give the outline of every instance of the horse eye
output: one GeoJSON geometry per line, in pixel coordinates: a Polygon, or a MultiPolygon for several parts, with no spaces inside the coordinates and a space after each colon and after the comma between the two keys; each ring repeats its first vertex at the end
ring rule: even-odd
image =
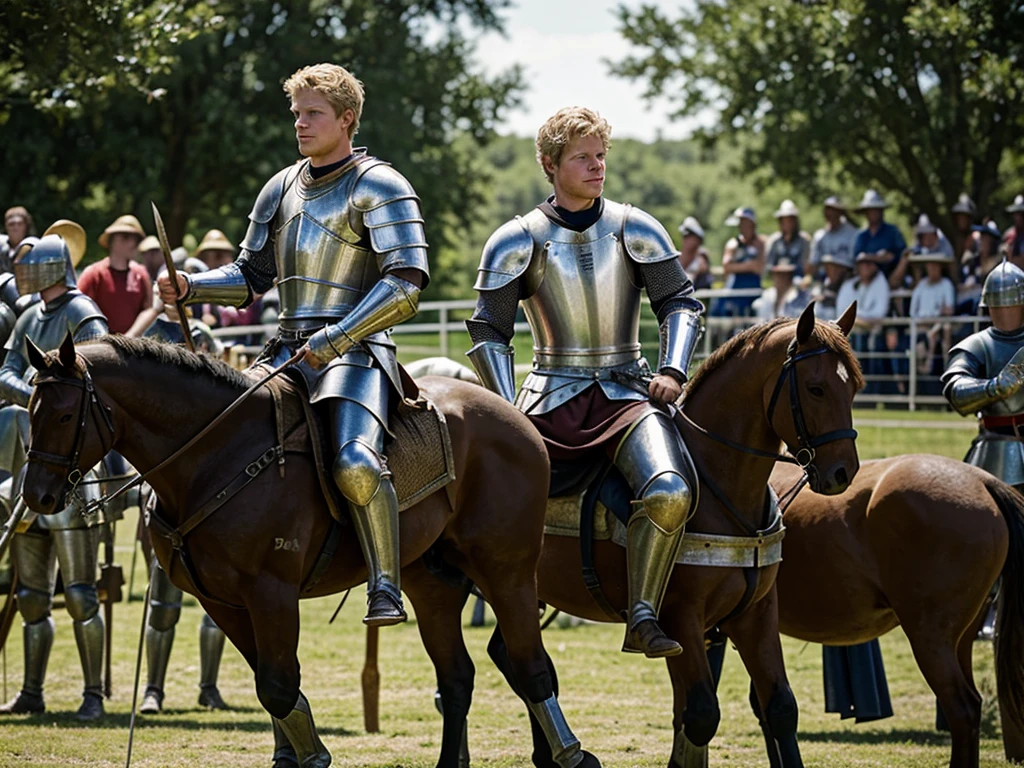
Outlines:
{"type": "Polygon", "coordinates": [[[72,415],[70,414],[65,414],[60,418],[59,423],[64,424],[69,423],[72,419],[72,415]]]}
{"type": "Polygon", "coordinates": [[[825,393],[823,387],[816,385],[809,385],[808,390],[812,396],[817,397],[823,397],[825,393]]]}

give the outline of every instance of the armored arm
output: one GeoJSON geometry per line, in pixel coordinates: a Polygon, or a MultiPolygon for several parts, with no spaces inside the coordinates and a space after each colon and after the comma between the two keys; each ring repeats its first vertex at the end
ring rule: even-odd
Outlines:
{"type": "Polygon", "coordinates": [[[0,398],[27,408],[33,389],[24,379],[26,373],[30,367],[28,361],[24,356],[25,340],[23,325],[19,324],[7,344],[7,354],[0,371],[0,398]]]}
{"type": "Polygon", "coordinates": [[[689,365],[701,335],[700,315],[705,311],[703,305],[693,297],[693,286],[678,260],[678,254],[668,234],[657,220],[641,210],[630,208],[624,222],[623,241],[630,258],[637,264],[640,276],[660,325],[660,351],[658,372],[672,376],[683,383],[687,380],[689,365]]]}
{"type": "Polygon", "coordinates": [[[1017,356],[1010,360],[996,376],[989,378],[979,375],[982,367],[980,361],[968,351],[954,349],[954,356],[942,378],[945,384],[943,393],[952,406],[962,415],[970,415],[994,403],[1012,396],[1024,388],[1024,364],[1017,360],[1017,356]]]}
{"type": "Polygon", "coordinates": [[[515,317],[522,290],[521,286],[522,278],[533,258],[534,240],[518,217],[495,231],[484,246],[475,287],[479,294],[476,310],[466,324],[474,345],[467,354],[485,387],[510,402],[515,400],[514,351],[510,343],[514,333],[515,317]]]}
{"type": "Polygon", "coordinates": [[[185,279],[187,286],[183,299],[185,304],[205,303],[241,307],[248,305],[252,300],[252,292],[239,264],[240,259],[250,254],[244,251],[242,256],[235,262],[214,270],[194,275],[179,273],[185,279]]]}

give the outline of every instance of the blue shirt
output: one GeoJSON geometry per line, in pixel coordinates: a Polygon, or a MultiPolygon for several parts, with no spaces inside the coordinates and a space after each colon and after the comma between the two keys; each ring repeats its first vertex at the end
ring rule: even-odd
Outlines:
{"type": "Polygon", "coordinates": [[[893,224],[883,221],[875,234],[871,233],[869,228],[860,229],[854,244],[854,256],[864,253],[873,254],[879,251],[887,251],[893,254],[893,259],[880,267],[887,276],[893,271],[906,247],[906,243],[898,228],[893,224]]]}

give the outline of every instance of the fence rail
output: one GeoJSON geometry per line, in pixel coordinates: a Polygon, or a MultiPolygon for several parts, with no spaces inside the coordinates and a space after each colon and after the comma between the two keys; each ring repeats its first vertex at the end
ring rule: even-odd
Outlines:
{"type": "MultiPolygon", "coordinates": [[[[949,347],[962,337],[985,326],[988,318],[977,316],[951,316],[939,318],[890,317],[870,332],[855,331],[851,338],[865,374],[867,386],[856,398],[857,405],[884,403],[916,410],[923,406],[943,406],[947,403],[940,393],[938,375],[944,367],[949,347]],[[938,354],[921,355],[919,341],[937,337],[938,354]]],[[[477,304],[474,299],[421,302],[416,321],[395,327],[393,331],[402,358],[408,360],[431,356],[441,356],[463,361],[470,342],[464,323],[477,304]]],[[[258,353],[264,341],[276,334],[276,325],[218,327],[212,333],[220,340],[231,343],[232,362],[243,362],[258,353]]],[[[756,318],[705,316],[705,336],[695,357],[698,361],[708,356],[716,346],[739,331],[756,324],[756,318]]],[[[640,324],[644,353],[651,359],[657,357],[657,321],[645,303],[640,324]]],[[[712,289],[699,291],[694,295],[707,303],[713,299],[758,296],[761,289],[732,290],[712,289]]],[[[531,368],[527,353],[521,349],[515,371],[521,375],[531,368]]],[[[529,338],[529,326],[524,322],[517,322],[514,328],[519,339],[529,338]]]]}

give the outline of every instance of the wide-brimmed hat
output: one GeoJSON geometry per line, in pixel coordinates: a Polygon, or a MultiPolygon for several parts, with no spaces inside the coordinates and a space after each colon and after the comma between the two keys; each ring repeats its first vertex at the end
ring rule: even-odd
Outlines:
{"type": "Polygon", "coordinates": [[[974,215],[976,211],[976,206],[973,200],[965,193],[961,193],[956,204],[952,206],[951,211],[953,214],[960,213],[974,215]]]}
{"type": "Polygon", "coordinates": [[[879,267],[881,263],[877,254],[862,252],[856,255],[855,264],[864,263],[872,263],[879,267]]]}
{"type": "Polygon", "coordinates": [[[43,237],[50,235],[58,235],[64,240],[68,248],[71,263],[75,268],[80,263],[85,253],[87,240],[85,231],[78,223],[65,219],[60,219],[51,224],[43,234],[43,237]]]}
{"type": "Polygon", "coordinates": [[[776,219],[789,216],[798,217],[799,215],[799,209],[792,200],[786,199],[780,204],[779,209],[775,211],[774,216],[776,219]]]}
{"type": "Polygon", "coordinates": [[[938,232],[938,228],[933,224],[927,214],[922,213],[919,218],[914,228],[914,235],[927,234],[933,234],[938,232]]]}
{"type": "Polygon", "coordinates": [[[847,207],[841,200],[841,198],[835,195],[831,195],[824,200],[823,207],[836,209],[845,212],[847,211],[847,207]]]}
{"type": "Polygon", "coordinates": [[[1017,195],[1012,204],[1005,209],[1008,213],[1024,212],[1024,195],[1017,195]]]}
{"type": "Polygon", "coordinates": [[[748,207],[737,207],[734,211],[725,221],[726,226],[737,226],[742,218],[748,219],[756,224],[757,220],[756,215],[753,209],[748,207]]]}
{"type": "Polygon", "coordinates": [[[953,263],[954,260],[952,256],[946,253],[937,251],[935,252],[927,252],[910,255],[909,260],[912,263],[928,263],[933,262],[945,264],[953,263]]]}
{"type": "Polygon", "coordinates": [[[836,264],[852,270],[855,262],[848,256],[841,256],[833,254],[824,254],[820,260],[820,264],[836,264]]]}
{"type": "Polygon", "coordinates": [[[976,225],[972,226],[972,231],[978,232],[985,235],[988,235],[997,239],[1001,239],[1002,234],[995,222],[991,219],[980,225],[976,225]]]}
{"type": "Polygon", "coordinates": [[[110,225],[105,229],[98,239],[99,244],[106,250],[109,246],[109,239],[110,235],[119,233],[126,234],[133,234],[138,236],[140,243],[146,236],[146,234],[137,218],[134,215],[126,214],[119,217],[110,225]]]}
{"type": "Polygon", "coordinates": [[[683,223],[679,226],[678,230],[684,237],[688,234],[692,234],[697,236],[703,241],[705,237],[705,231],[696,218],[692,216],[689,216],[684,219],[683,223]]]}
{"type": "Polygon", "coordinates": [[[195,255],[198,256],[204,252],[212,250],[223,251],[234,253],[237,249],[227,238],[222,231],[216,229],[212,229],[205,234],[198,248],[196,248],[195,255]]]}
{"type": "Polygon", "coordinates": [[[884,199],[876,190],[868,189],[865,193],[860,203],[855,210],[859,212],[870,209],[884,209],[888,207],[888,203],[884,199]]]}
{"type": "Polygon", "coordinates": [[[138,249],[140,253],[151,250],[161,250],[162,247],[157,237],[152,235],[147,235],[139,244],[138,249]]]}

